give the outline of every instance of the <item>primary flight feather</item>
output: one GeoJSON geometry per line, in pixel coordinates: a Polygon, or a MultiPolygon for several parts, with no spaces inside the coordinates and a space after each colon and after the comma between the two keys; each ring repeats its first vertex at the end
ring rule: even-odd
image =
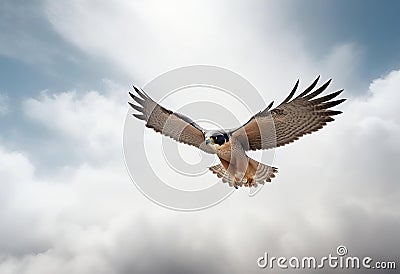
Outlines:
{"type": "Polygon", "coordinates": [[[251,187],[271,181],[277,171],[275,167],[268,166],[248,157],[246,151],[279,147],[292,142],[304,135],[309,134],[320,129],[329,122],[334,121],[332,117],[342,112],[330,109],[347,99],[332,100],[340,94],[343,90],[338,91],[321,97],[317,97],[329,86],[331,79],[315,90],[314,89],[319,79],[319,75],[310,86],[293,99],[299,84],[298,80],[286,99],[278,107],[271,109],[273,103],[249,119],[247,123],[235,129],[221,130],[205,130],[187,116],[169,110],[156,103],[143,91],[134,86],[135,94],[129,93],[136,104],[128,102],[138,113],[132,115],[146,122],[146,126],[179,142],[194,146],[208,153],[217,154],[222,163],[208,168],[225,182],[234,187],[245,186],[251,187]]]}

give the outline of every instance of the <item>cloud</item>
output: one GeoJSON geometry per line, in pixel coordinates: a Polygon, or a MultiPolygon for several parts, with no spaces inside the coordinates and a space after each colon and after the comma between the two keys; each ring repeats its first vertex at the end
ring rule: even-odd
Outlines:
{"type": "MultiPolygon", "coordinates": [[[[188,213],[170,211],[153,204],[134,188],[125,169],[122,157],[122,127],[127,108],[126,88],[107,80],[105,90],[46,91],[34,98],[27,98],[20,105],[29,128],[21,128],[19,133],[32,138],[32,128],[39,132],[41,140],[31,140],[36,150],[0,147],[0,272],[8,274],[33,273],[186,273],[190,272],[225,273],[257,272],[256,259],[266,251],[276,256],[326,255],[334,252],[338,244],[345,244],[353,255],[367,255],[394,260],[398,257],[399,203],[400,188],[396,181],[396,171],[399,160],[399,112],[396,106],[400,81],[400,71],[394,71],[372,82],[369,89],[360,90],[352,76],[357,76],[359,56],[357,44],[336,45],[317,59],[302,43],[302,34],[285,31],[285,14],[282,7],[269,4],[260,8],[254,20],[243,20],[251,15],[240,3],[228,10],[212,1],[201,6],[193,2],[181,3],[179,12],[172,4],[158,6],[122,1],[118,3],[73,1],[57,4],[47,1],[46,13],[55,30],[66,40],[88,55],[107,60],[111,67],[143,82],[170,68],[195,63],[210,63],[230,68],[247,77],[270,99],[283,98],[301,72],[302,88],[317,74],[335,76],[334,88],[351,87],[344,94],[349,100],[340,108],[345,113],[322,130],[278,150],[275,164],[280,170],[277,178],[254,197],[249,198],[246,191],[238,191],[222,203],[205,211],[188,213]],[[50,164],[61,160],[65,160],[58,167],[50,164]]],[[[143,159],[137,158],[139,168],[143,159]]]]}
{"type": "MultiPolygon", "coordinates": [[[[266,251],[278,256],[325,255],[333,253],[337,245],[344,243],[354,255],[368,255],[383,259],[395,259],[398,242],[395,236],[400,224],[398,202],[400,189],[394,178],[398,159],[398,121],[396,106],[391,102],[399,96],[396,91],[400,78],[400,71],[395,71],[373,82],[367,96],[347,102],[342,116],[322,131],[304,138],[278,152],[277,164],[280,168],[280,173],[274,184],[269,185],[253,198],[249,198],[245,192],[236,193],[223,203],[208,210],[189,214],[169,211],[153,204],[142,196],[131,184],[121,161],[105,161],[101,166],[95,161],[96,156],[104,159],[105,155],[99,154],[92,158],[88,157],[76,168],[66,169],[63,173],[43,178],[36,174],[35,164],[22,152],[0,149],[0,174],[2,179],[1,190],[3,194],[1,216],[2,240],[0,266],[1,273],[128,273],[134,272],[147,273],[161,272],[172,273],[195,272],[239,273],[250,270],[257,271],[256,259],[266,251]]],[[[103,95],[93,90],[79,95],[75,92],[43,93],[38,99],[29,99],[22,104],[31,110],[26,113],[35,121],[72,140],[76,147],[85,148],[88,156],[99,148],[90,143],[113,147],[120,142],[120,128],[112,123],[121,118],[118,111],[120,98],[117,91],[103,95]],[[104,122],[116,132],[108,133],[99,126],[104,122]],[[88,135],[84,134],[89,126],[94,129],[88,135]]]]}
{"type": "MultiPolygon", "coordinates": [[[[203,1],[199,3],[194,1],[177,2],[176,4],[155,2],[156,4],[119,0],[118,4],[94,1],[71,1],[63,3],[45,2],[46,14],[54,29],[67,41],[71,43],[88,55],[107,60],[111,65],[125,74],[130,81],[143,83],[168,70],[190,64],[212,64],[230,69],[249,79],[256,87],[271,98],[284,97],[299,76],[306,84],[319,74],[329,77],[334,73],[357,69],[359,48],[356,43],[338,44],[324,50],[324,54],[316,58],[307,48],[306,37],[297,29],[290,28],[286,21],[291,6],[286,4],[278,5],[272,3],[257,4],[257,2],[229,4],[230,8],[226,9],[228,2],[203,1]],[[92,30],[101,29],[101,33],[92,30]]],[[[353,79],[349,78],[353,73],[338,73],[347,77],[338,77],[334,84],[349,86],[353,88],[358,87],[353,79]]]]}
{"type": "MultiPolygon", "coordinates": [[[[349,144],[346,151],[342,149],[340,153],[335,153],[336,157],[343,157],[342,161],[350,167],[349,175],[353,177],[353,185],[358,187],[357,191],[361,196],[359,202],[364,204],[364,206],[379,208],[373,201],[378,200],[380,203],[383,196],[387,197],[385,203],[379,205],[397,208],[397,203],[392,199],[397,199],[399,194],[399,189],[396,182],[397,166],[390,164],[399,160],[400,151],[399,148],[400,127],[399,112],[395,102],[398,101],[398,95],[396,90],[400,83],[400,71],[393,71],[381,78],[374,80],[371,84],[367,96],[356,100],[347,106],[346,110],[350,113],[347,124],[347,128],[339,136],[343,141],[347,140],[349,144]],[[344,158],[345,154],[357,156],[357,162],[350,158],[344,158]],[[369,199],[365,199],[365,194],[369,194],[369,199]],[[365,188],[363,184],[370,186],[365,188]],[[374,171],[367,171],[370,169],[374,169],[374,171]]],[[[392,211],[388,207],[386,210],[392,211]]]]}
{"type": "Polygon", "coordinates": [[[127,98],[127,91],[105,79],[106,87],[110,92],[107,94],[101,94],[96,91],[90,91],[79,93],[75,91],[71,91],[56,93],[50,93],[47,91],[43,91],[38,99],[28,98],[21,104],[26,116],[32,121],[46,128],[56,138],[55,151],[54,146],[48,147],[54,152],[53,157],[58,157],[62,155],[67,158],[72,157],[77,157],[81,161],[94,162],[110,161],[121,158],[121,145],[122,139],[123,123],[127,108],[126,100],[122,100],[122,93],[127,98]]]}
{"type": "MultiPolygon", "coordinates": [[[[22,153],[9,151],[3,148],[0,151],[0,173],[2,178],[1,193],[8,193],[2,200],[1,221],[0,273],[52,273],[56,270],[60,273],[129,273],[135,270],[145,273],[163,272],[172,273],[179,271],[189,270],[193,267],[201,268],[203,262],[209,260],[208,268],[212,271],[220,267],[217,261],[212,262],[212,256],[218,256],[218,250],[209,253],[207,243],[197,239],[187,242],[191,236],[185,232],[186,227],[194,220],[194,216],[188,220],[179,221],[180,217],[175,213],[170,213],[152,204],[136,191],[129,179],[122,164],[110,164],[97,169],[87,165],[64,173],[62,178],[56,177],[42,179],[35,176],[35,167],[22,153]],[[180,264],[181,258],[189,252],[194,255],[185,262],[180,264]],[[176,229],[173,219],[185,225],[180,229],[176,229]],[[152,259],[158,262],[150,267],[152,259]],[[161,227],[170,231],[166,235],[161,227]],[[160,227],[154,226],[155,221],[160,223],[160,227]],[[171,258],[169,254],[177,255],[171,258]]],[[[198,227],[197,232],[204,239],[213,235],[207,229],[198,227]]]]}

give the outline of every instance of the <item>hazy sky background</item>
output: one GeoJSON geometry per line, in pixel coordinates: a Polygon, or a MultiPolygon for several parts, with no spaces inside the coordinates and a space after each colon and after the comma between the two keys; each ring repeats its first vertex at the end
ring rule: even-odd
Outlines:
{"type": "MultiPolygon", "coordinates": [[[[370,256],[377,260],[397,260],[399,268],[400,188],[397,176],[400,157],[400,92],[400,38],[398,34],[400,2],[394,1],[203,1],[30,1],[26,3],[2,0],[0,8],[0,273],[118,273],[240,273],[267,272],[257,268],[256,259],[267,251],[274,256],[324,256],[335,252],[337,245],[344,244],[352,255],[370,256]],[[330,91],[345,88],[346,103],[338,107],[345,112],[323,130],[277,150],[275,165],[280,168],[277,178],[252,199],[246,190],[239,190],[220,205],[198,212],[176,212],[160,207],[146,199],[133,185],[125,169],[122,151],[122,135],[127,106],[127,92],[133,82],[141,87],[158,75],[174,68],[193,64],[208,64],[227,68],[245,77],[259,90],[266,101],[281,102],[299,77],[303,89],[320,73],[322,80],[334,79],[330,91]]],[[[247,116],[232,110],[244,122],[247,116]]]]}

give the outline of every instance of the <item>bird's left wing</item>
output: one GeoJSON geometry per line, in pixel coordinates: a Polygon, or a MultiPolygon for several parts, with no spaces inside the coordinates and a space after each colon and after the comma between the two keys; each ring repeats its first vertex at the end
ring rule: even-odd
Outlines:
{"type": "Polygon", "coordinates": [[[212,154],[216,152],[209,146],[205,144],[204,130],[196,123],[186,116],[178,113],[175,113],[163,107],[150,98],[144,91],[133,86],[134,90],[136,91],[137,95],[128,92],[132,98],[137,104],[129,103],[131,107],[139,112],[139,114],[132,114],[137,118],[145,121],[147,127],[154,129],[154,130],[179,142],[194,146],[201,149],[206,152],[212,154]]]}
{"type": "Polygon", "coordinates": [[[294,141],[302,136],[319,130],[329,122],[334,121],[333,116],[342,112],[329,109],[345,101],[345,99],[331,100],[339,95],[343,90],[338,91],[315,99],[315,97],[322,93],[328,86],[332,80],[328,81],[314,91],[313,90],[319,79],[319,77],[303,92],[293,99],[292,98],[298,86],[299,82],[298,80],[293,89],[285,100],[276,108],[271,110],[272,103],[265,109],[252,117],[247,123],[240,127],[231,131],[230,134],[238,139],[246,150],[268,149],[285,145],[294,141]]]}

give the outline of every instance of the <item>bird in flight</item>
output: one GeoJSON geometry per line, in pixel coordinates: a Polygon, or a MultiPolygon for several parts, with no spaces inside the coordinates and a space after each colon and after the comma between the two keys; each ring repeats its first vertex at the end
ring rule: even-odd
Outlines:
{"type": "Polygon", "coordinates": [[[299,84],[299,79],[285,100],[278,106],[272,109],[273,101],[267,107],[253,116],[243,125],[235,129],[221,130],[206,130],[185,115],[169,110],[158,104],[146,94],[143,90],[133,86],[136,94],[129,93],[136,104],[129,102],[130,106],[137,111],[133,116],[146,122],[146,126],[179,142],[194,146],[208,153],[217,155],[221,163],[208,168],[226,183],[236,188],[243,186],[250,187],[270,182],[277,172],[277,168],[259,162],[247,156],[246,151],[254,150],[269,149],[282,146],[297,140],[302,136],[319,130],[329,122],[334,121],[332,117],[343,112],[330,109],[347,99],[332,100],[341,93],[343,89],[315,99],[329,86],[331,79],[318,88],[314,90],[320,77],[318,76],[310,86],[293,99],[299,84]]]}

